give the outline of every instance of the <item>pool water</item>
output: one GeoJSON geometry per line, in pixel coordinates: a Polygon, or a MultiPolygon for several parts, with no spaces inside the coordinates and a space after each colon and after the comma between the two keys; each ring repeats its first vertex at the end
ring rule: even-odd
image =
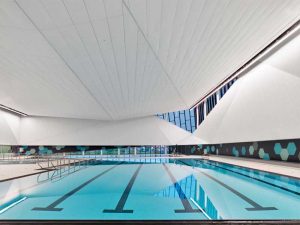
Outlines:
{"type": "Polygon", "coordinates": [[[216,220],[247,219],[251,220],[264,219],[300,219],[300,180],[268,173],[210,161],[189,159],[163,159],[127,160],[112,160],[100,161],[92,165],[85,166],[69,167],[60,170],[47,172],[31,176],[0,183],[0,220],[6,220],[15,219],[19,220],[30,219],[44,220],[48,219],[63,220],[216,220]]]}

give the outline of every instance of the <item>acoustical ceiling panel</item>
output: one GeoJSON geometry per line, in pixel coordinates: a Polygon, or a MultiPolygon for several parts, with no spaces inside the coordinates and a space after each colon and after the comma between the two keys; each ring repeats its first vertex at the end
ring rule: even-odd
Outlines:
{"type": "Polygon", "coordinates": [[[104,0],[1,0],[0,5],[0,103],[32,115],[85,118],[108,120],[139,117],[187,108],[223,79],[239,67],[300,17],[300,2],[296,0],[254,0],[250,1],[234,0],[104,0]]]}

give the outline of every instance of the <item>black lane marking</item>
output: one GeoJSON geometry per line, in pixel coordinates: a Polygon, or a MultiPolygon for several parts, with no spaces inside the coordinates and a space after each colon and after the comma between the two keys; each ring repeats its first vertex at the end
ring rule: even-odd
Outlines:
{"type": "MultiPolygon", "coordinates": [[[[264,207],[260,205],[254,201],[236,190],[224,183],[208,174],[202,171],[198,171],[209,178],[213,180],[236,195],[245,201],[253,207],[251,208],[246,208],[246,210],[251,211],[256,211],[273,210],[277,210],[277,208],[275,207],[264,207]]],[[[178,160],[186,165],[190,166],[190,165],[180,160],[178,160]]]]}
{"type": "MultiPolygon", "coordinates": [[[[274,184],[271,183],[254,177],[252,177],[248,175],[231,170],[227,168],[222,167],[218,165],[215,165],[211,163],[204,161],[204,163],[217,167],[221,169],[229,171],[233,173],[240,174],[238,175],[244,176],[248,178],[250,178],[258,181],[272,186],[278,188],[279,188],[286,191],[297,195],[300,196],[300,192],[294,191],[284,187],[274,184]]],[[[268,173],[267,171],[266,173],[268,173]]],[[[283,174],[282,176],[284,176],[283,174]]]]}
{"type": "Polygon", "coordinates": [[[124,206],[125,206],[127,200],[133,185],[143,164],[141,164],[137,169],[131,178],[124,191],[115,209],[105,209],[104,208],[103,213],[133,213],[133,210],[124,210],[124,206]]]}
{"type": "Polygon", "coordinates": [[[245,201],[253,207],[251,208],[246,208],[246,210],[251,211],[271,210],[277,210],[277,208],[273,207],[264,207],[260,205],[251,199],[247,197],[241,193],[234,189],[222,182],[215,178],[204,172],[200,172],[202,173],[206,176],[223,186],[223,187],[227,189],[245,201]]]}
{"type": "Polygon", "coordinates": [[[90,179],[74,189],[69,192],[52,203],[46,207],[36,207],[31,210],[42,211],[60,211],[64,208],[56,208],[57,204],[58,205],[74,194],[87,185],[103,175],[107,173],[113,169],[123,163],[120,163],[104,171],[90,179]]]}
{"type": "Polygon", "coordinates": [[[182,204],[184,208],[185,209],[178,209],[174,210],[176,214],[177,213],[203,213],[198,209],[193,209],[185,194],[180,186],[177,182],[175,178],[167,166],[163,163],[163,165],[169,176],[180,198],[182,204]],[[183,197],[180,197],[181,195],[183,197]]]}

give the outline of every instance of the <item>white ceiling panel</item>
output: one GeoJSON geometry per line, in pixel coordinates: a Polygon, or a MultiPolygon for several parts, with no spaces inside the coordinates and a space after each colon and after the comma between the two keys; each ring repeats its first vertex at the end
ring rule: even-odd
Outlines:
{"type": "Polygon", "coordinates": [[[0,103],[28,114],[35,115],[112,120],[146,116],[158,113],[188,108],[218,83],[237,69],[277,36],[300,18],[300,2],[296,0],[223,0],[64,0],[1,0],[0,8],[0,103]]]}

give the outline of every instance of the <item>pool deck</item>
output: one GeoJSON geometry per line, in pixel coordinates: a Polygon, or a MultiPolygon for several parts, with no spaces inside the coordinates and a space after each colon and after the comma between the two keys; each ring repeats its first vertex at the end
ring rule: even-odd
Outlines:
{"type": "MultiPolygon", "coordinates": [[[[0,182],[2,182],[18,178],[20,178],[32,175],[46,172],[50,170],[54,170],[51,168],[41,169],[40,166],[36,163],[23,163],[25,164],[19,163],[15,163],[5,164],[1,163],[0,166],[0,182]]],[[[90,159],[83,158],[85,159],[77,158],[76,163],[88,160],[90,159]]],[[[64,165],[59,165],[62,166],[66,166],[69,164],[62,164],[64,165]]]]}
{"type": "MultiPolygon", "coordinates": [[[[276,161],[268,161],[257,159],[238,158],[229,156],[218,156],[214,155],[204,156],[179,156],[175,156],[165,157],[167,156],[160,157],[155,158],[172,158],[173,159],[180,158],[206,159],[218,162],[230,164],[248,168],[256,169],[268,172],[275,173],[291,177],[300,178],[300,163],[296,163],[276,161]]],[[[12,179],[31,175],[44,172],[48,170],[41,170],[39,166],[33,162],[29,164],[0,164],[1,169],[0,170],[0,182],[6,181],[12,179]]],[[[147,158],[154,158],[156,157],[144,157],[147,158]]],[[[138,158],[144,158],[142,157],[135,157],[138,158]]],[[[120,156],[119,159],[123,159],[120,156]]]]}
{"type": "Polygon", "coordinates": [[[258,159],[239,158],[235,157],[227,156],[221,156],[212,155],[203,157],[200,158],[205,158],[213,161],[235,165],[248,168],[256,169],[264,171],[283,175],[291,177],[299,178],[300,180],[300,163],[289,162],[273,161],[269,161],[258,159]]]}
{"type": "Polygon", "coordinates": [[[1,164],[0,167],[1,167],[0,172],[0,181],[6,180],[10,179],[14,177],[20,177],[25,176],[29,174],[33,174],[42,171],[38,170],[39,168],[37,164],[1,164]]]}

